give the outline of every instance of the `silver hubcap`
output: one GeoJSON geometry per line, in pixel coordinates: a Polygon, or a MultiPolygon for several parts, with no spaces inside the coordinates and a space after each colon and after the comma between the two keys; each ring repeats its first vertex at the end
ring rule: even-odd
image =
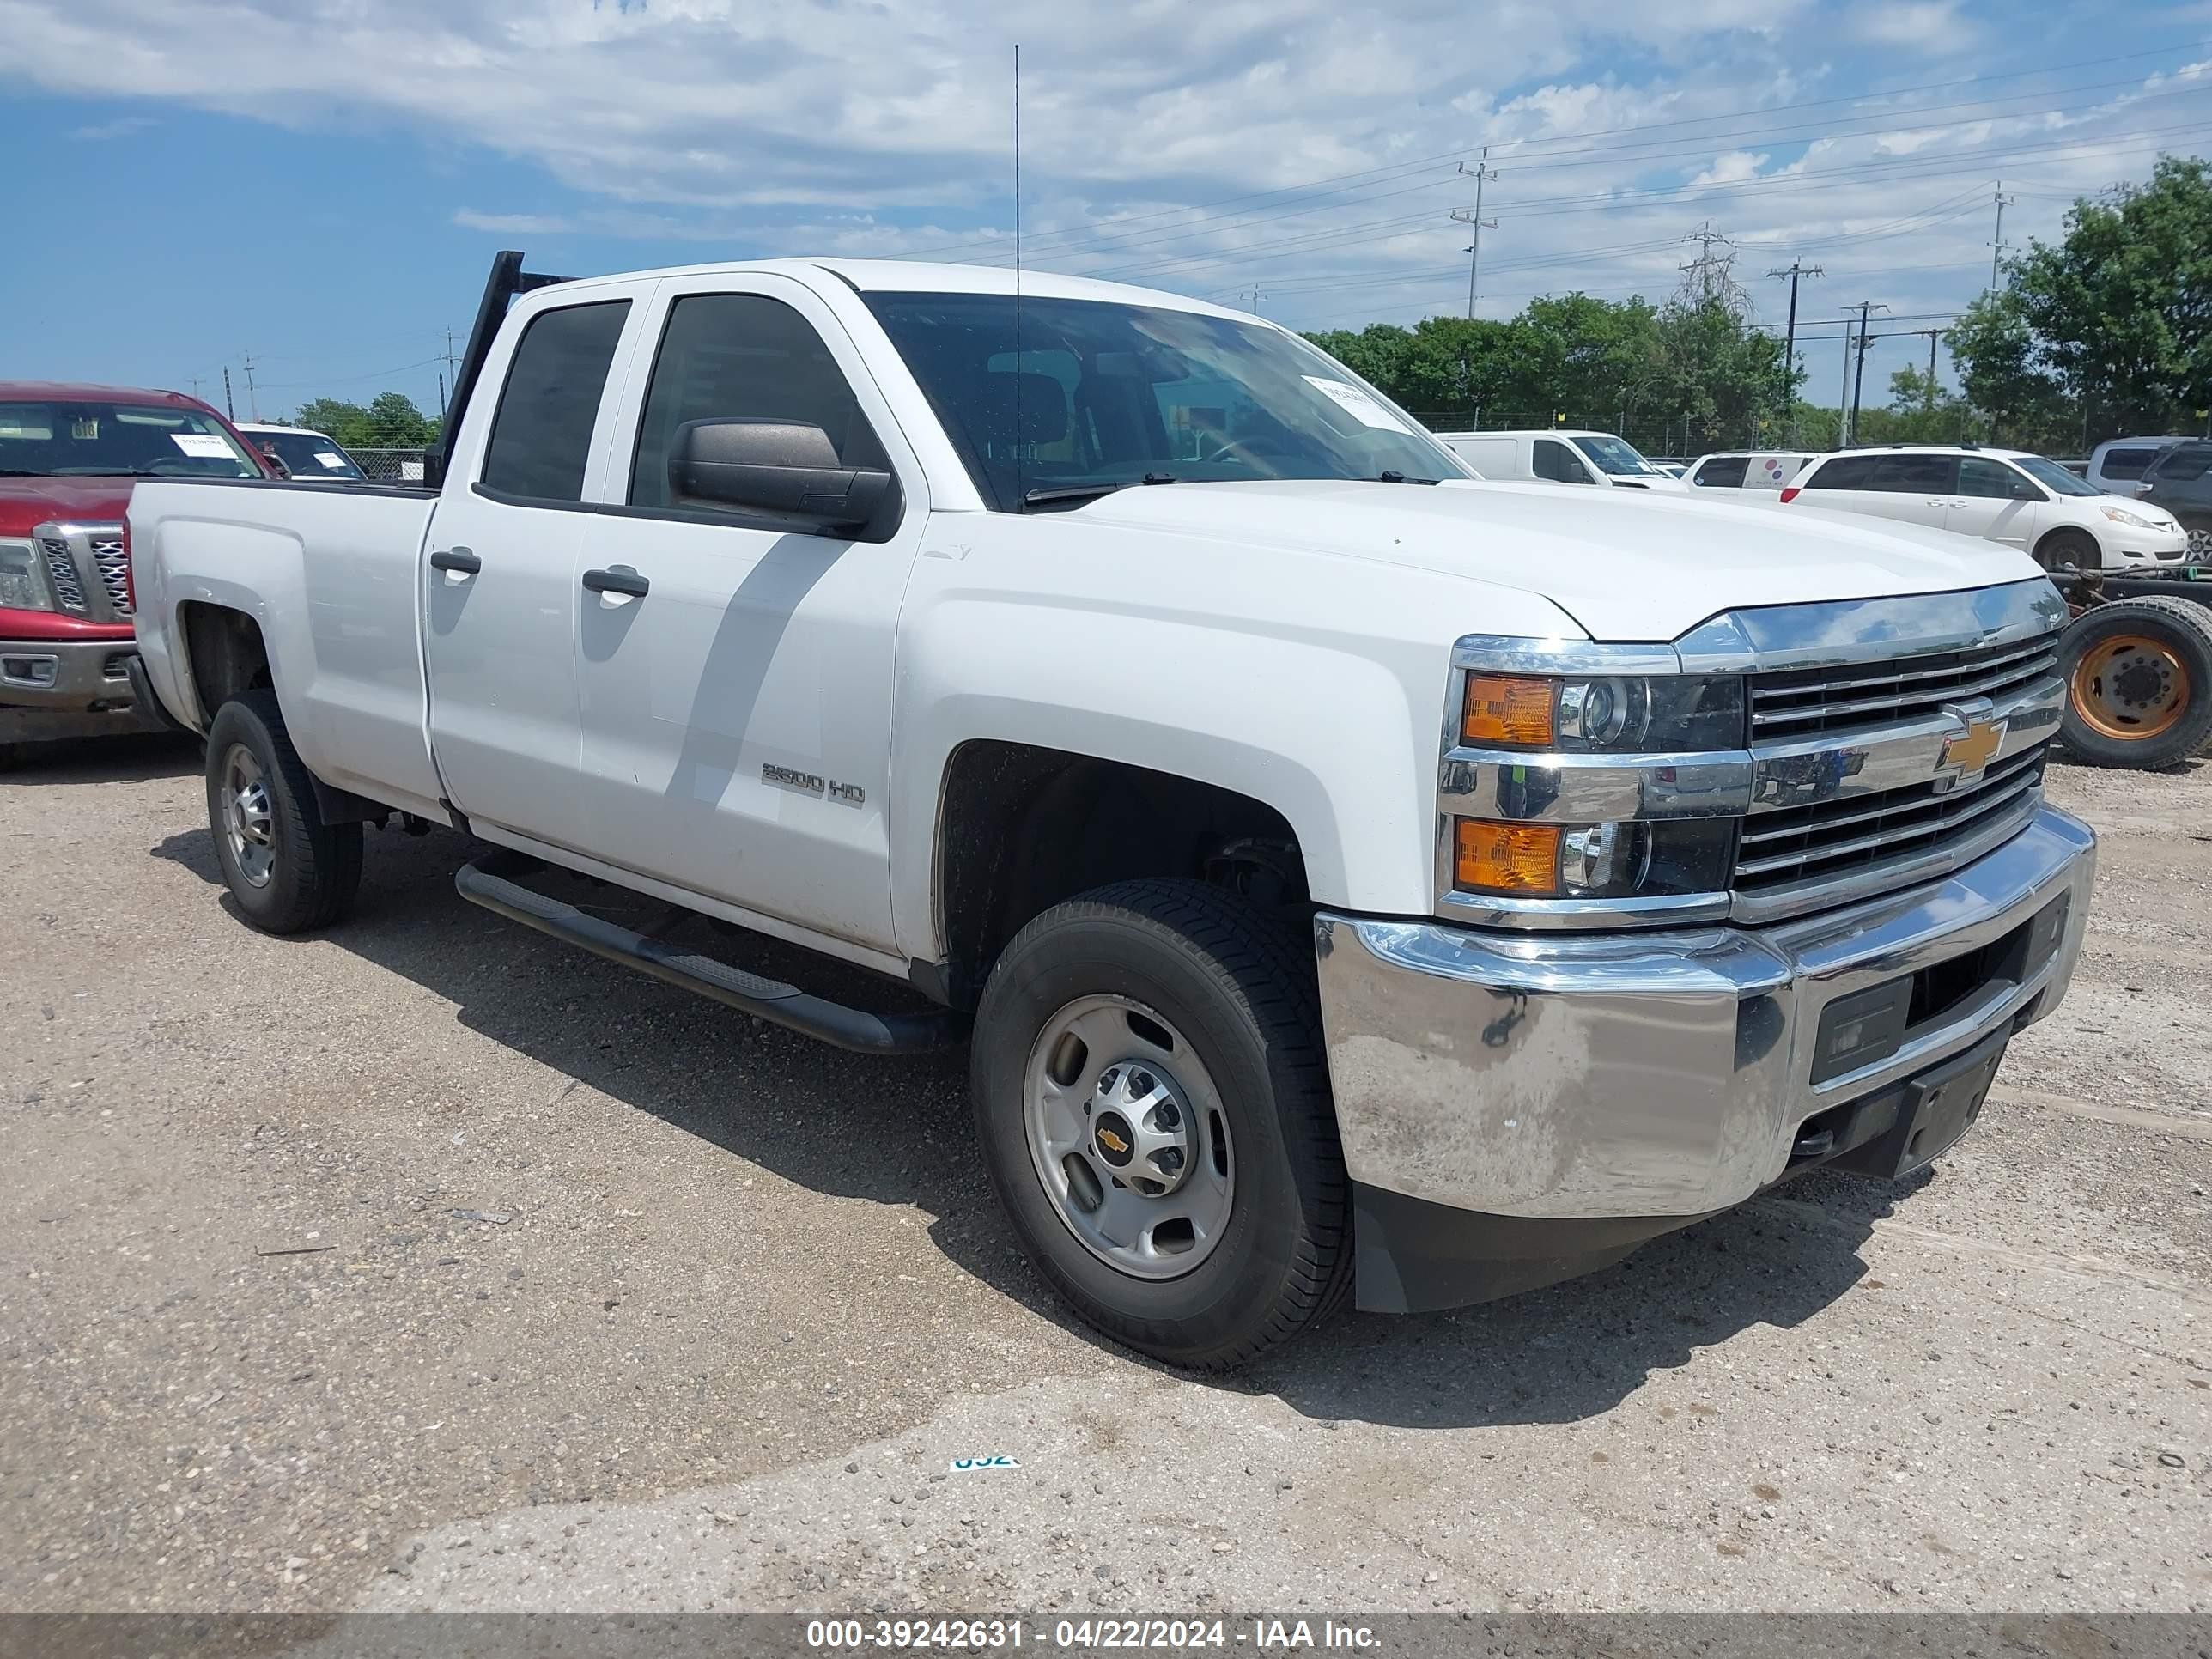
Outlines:
{"type": "Polygon", "coordinates": [[[264,775],[258,759],[243,744],[232,744],[222,762],[221,792],[224,832],[236,868],[246,881],[256,888],[267,885],[274,871],[275,855],[272,807],[264,775]]]}
{"type": "Polygon", "coordinates": [[[1077,999],[1047,1021],[1030,1054],[1025,1078],[1025,1125],[1033,1168],[1055,1209],[1075,1237],[1102,1261],[1133,1277],[1159,1280],[1191,1272],[1217,1247],[1231,1217],[1235,1172],[1226,1119],[1213,1080],[1193,1048],[1159,1013],[1125,997],[1102,994],[1077,999]]]}
{"type": "Polygon", "coordinates": [[[2193,559],[2201,560],[2212,556],[2212,531],[2194,528],[2188,532],[2188,554],[2193,559]]]}

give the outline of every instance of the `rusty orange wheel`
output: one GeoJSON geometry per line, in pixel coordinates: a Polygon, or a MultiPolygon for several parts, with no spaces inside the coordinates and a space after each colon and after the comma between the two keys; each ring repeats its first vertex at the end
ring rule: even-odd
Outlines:
{"type": "Polygon", "coordinates": [[[2121,634],[2099,642],[2084,653],[2071,676],[2070,696],[2076,715],[2100,735],[2118,740],[2149,740],[2161,736],[2179,722],[2190,702],[2191,688],[2187,668],[2174,651],[2158,641],[2140,635],[2121,634]]]}

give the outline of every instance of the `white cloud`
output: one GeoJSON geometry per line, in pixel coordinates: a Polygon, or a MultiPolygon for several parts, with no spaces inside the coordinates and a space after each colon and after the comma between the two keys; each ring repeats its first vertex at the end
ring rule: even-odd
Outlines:
{"type": "Polygon", "coordinates": [[[452,214],[453,222],[461,227],[500,234],[549,234],[570,232],[576,228],[574,222],[562,216],[484,213],[464,207],[452,214]]]}
{"type": "Polygon", "coordinates": [[[1978,27],[1962,15],[1959,0],[1881,0],[1877,3],[1851,7],[1848,14],[1851,30],[1859,39],[1878,45],[1904,46],[1936,52],[1956,52],[1978,39],[1978,27]]]}
{"type": "Polygon", "coordinates": [[[1690,182],[1693,185],[1741,182],[1759,176],[1765,164],[1770,158],[1767,153],[1753,153],[1742,150],[1731,150],[1717,155],[1710,166],[1698,173],[1690,182]]]}
{"type": "Polygon", "coordinates": [[[70,130],[67,136],[74,141],[104,142],[129,136],[159,125],[152,118],[143,116],[126,116],[104,122],[80,126],[70,130]]]}

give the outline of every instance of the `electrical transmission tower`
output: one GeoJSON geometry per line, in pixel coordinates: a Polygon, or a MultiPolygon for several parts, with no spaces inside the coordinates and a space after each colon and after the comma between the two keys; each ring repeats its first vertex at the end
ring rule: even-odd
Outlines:
{"type": "Polygon", "coordinates": [[[1678,296],[1681,303],[1693,307],[1717,302],[1738,318],[1748,318],[1753,309],[1750,294],[1735,279],[1734,270],[1737,252],[1734,241],[1708,220],[1680,240],[1698,244],[1701,251],[1696,258],[1678,267],[1685,275],[1678,296]]]}

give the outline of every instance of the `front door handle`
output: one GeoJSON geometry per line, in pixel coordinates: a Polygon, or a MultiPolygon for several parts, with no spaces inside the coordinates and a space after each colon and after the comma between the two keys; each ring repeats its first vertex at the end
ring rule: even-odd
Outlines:
{"type": "Polygon", "coordinates": [[[481,571],[482,559],[466,546],[457,546],[448,550],[435,550],[430,555],[429,564],[434,569],[465,575],[472,575],[481,571]]]}
{"type": "Polygon", "coordinates": [[[582,576],[582,585],[587,590],[604,594],[617,594],[636,598],[645,597],[649,592],[649,580],[634,568],[624,564],[609,568],[588,570],[582,576]]]}

